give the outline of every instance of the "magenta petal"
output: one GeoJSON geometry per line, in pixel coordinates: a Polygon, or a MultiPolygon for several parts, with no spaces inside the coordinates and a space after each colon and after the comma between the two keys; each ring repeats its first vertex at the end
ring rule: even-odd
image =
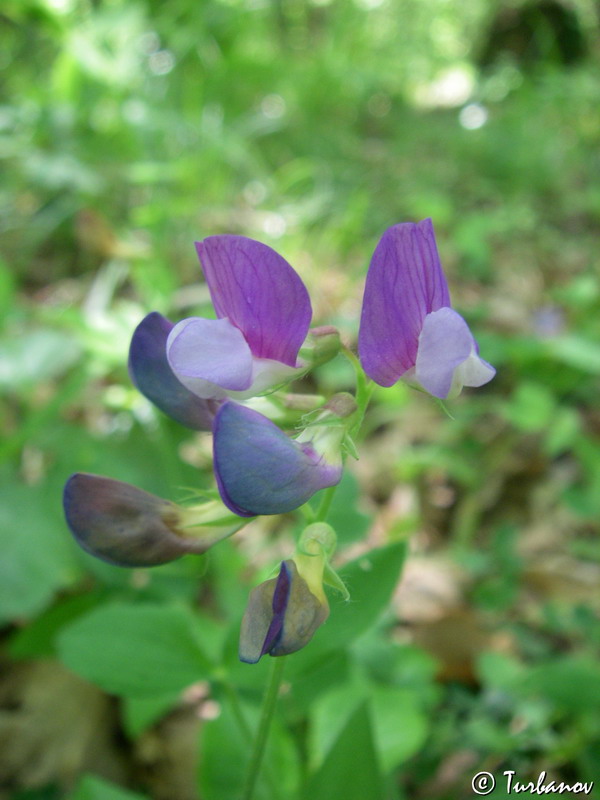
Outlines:
{"type": "Polygon", "coordinates": [[[260,413],[227,400],[217,413],[213,427],[214,439],[214,470],[222,500],[233,512],[243,516],[286,513],[302,505],[318,490],[337,484],[341,478],[341,463],[332,465],[313,450],[309,442],[300,444],[283,433],[275,424],[260,413]]]}
{"type": "Polygon", "coordinates": [[[450,308],[443,308],[426,316],[420,338],[415,369],[415,379],[429,393],[439,398],[447,398],[451,388],[455,369],[469,358],[470,354],[476,350],[474,339],[465,320],[455,311],[450,308]]]}
{"type": "Polygon", "coordinates": [[[219,318],[228,318],[244,335],[255,357],[276,360],[295,368],[299,349],[307,335],[312,314],[308,293],[300,278],[286,260],[268,246],[246,237],[233,235],[211,236],[196,245],[216,313],[219,318]]]}
{"type": "Polygon", "coordinates": [[[136,328],[131,341],[129,355],[129,370],[131,378],[138,390],[161,410],[181,424],[195,430],[211,430],[215,403],[200,398],[188,390],[177,378],[172,371],[167,360],[166,346],[168,335],[174,326],[170,321],[157,312],[152,312],[145,317],[136,328]]]}
{"type": "Polygon", "coordinates": [[[201,397],[210,397],[220,395],[213,387],[227,390],[240,391],[247,389],[252,383],[253,362],[252,355],[242,333],[226,319],[213,320],[201,318],[188,318],[175,325],[167,340],[167,357],[172,370],[182,383],[201,397]]]}
{"type": "Polygon", "coordinates": [[[417,224],[404,223],[393,226],[384,233],[373,254],[366,281],[359,334],[358,346],[361,363],[368,376],[382,386],[391,386],[408,370],[415,366],[419,336],[426,314],[450,304],[448,287],[441,267],[431,220],[425,219],[417,224]]]}

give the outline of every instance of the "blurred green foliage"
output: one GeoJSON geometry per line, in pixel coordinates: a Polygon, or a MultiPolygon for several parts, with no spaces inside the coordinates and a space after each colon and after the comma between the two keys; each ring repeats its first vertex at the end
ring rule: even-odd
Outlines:
{"type": "MultiPolygon", "coordinates": [[[[356,340],[363,277],[374,245],[387,225],[432,216],[455,303],[473,326],[485,358],[499,368],[495,382],[452,403],[449,419],[430,401],[402,386],[376,391],[358,463],[344,479],[331,512],[353,601],[332,603],[331,617],[308,648],[290,659],[259,798],[453,798],[470,795],[470,778],[480,769],[536,780],[542,769],[563,779],[598,782],[600,513],[600,295],[596,244],[600,218],[597,13],[591,0],[570,3],[582,43],[580,57],[567,66],[557,57],[557,38],[540,17],[533,32],[537,56],[489,37],[495,21],[537,4],[443,0],[134,0],[6,0],[1,11],[0,198],[0,415],[4,430],[0,448],[0,617],[6,678],[0,682],[0,797],[10,800],[92,800],[238,798],[268,665],[237,663],[237,633],[248,593],[293,546],[294,519],[265,520],[205,555],[150,570],[124,571],[92,560],[71,542],[59,508],[63,482],[73,470],[106,474],[178,500],[186,487],[210,486],[210,445],[158,414],[131,386],[126,370],[128,340],[137,322],[153,308],[174,318],[210,310],[191,243],[215,232],[240,232],[269,243],[287,256],[312,291],[316,322],[337,324],[350,345],[356,340]],[[37,671],[49,668],[86,700],[75,715],[37,671]],[[79,733],[85,714],[94,731],[107,731],[108,745],[79,733]],[[411,541],[404,582],[395,591],[408,536],[411,541]],[[452,569],[436,572],[440,556],[452,569]]],[[[319,369],[309,390],[352,389],[350,372],[338,361],[319,369]]]]}

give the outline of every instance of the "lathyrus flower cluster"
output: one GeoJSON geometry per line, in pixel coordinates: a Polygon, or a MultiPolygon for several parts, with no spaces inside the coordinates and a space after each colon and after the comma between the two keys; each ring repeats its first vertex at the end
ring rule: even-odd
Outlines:
{"type": "MultiPolygon", "coordinates": [[[[65,517],[78,543],[88,552],[111,563],[128,567],[159,565],[188,553],[202,553],[258,515],[287,513],[304,504],[318,491],[336,485],[342,477],[344,447],[363,412],[351,395],[340,393],[313,410],[305,427],[289,436],[256,406],[267,395],[277,398],[287,384],[339,353],[339,333],[332,327],[310,329],[312,313],[308,292],[294,269],[270,247],[242,236],[211,236],[196,246],[217,318],[190,317],[175,324],[155,311],[144,318],[135,330],[130,346],[129,371],[135,386],[162,411],[191,430],[212,431],[215,480],[219,498],[194,506],[179,506],[124,483],[100,476],[76,474],[68,480],[64,494],[65,517]]],[[[479,357],[477,345],[462,317],[451,308],[447,284],[440,265],[431,220],[397,225],[386,231],[376,249],[367,276],[358,342],[360,361],[365,374],[383,387],[402,379],[440,399],[455,396],[465,386],[480,386],[493,378],[494,369],[479,357]]],[[[301,648],[329,615],[323,581],[345,591],[329,565],[335,542],[334,531],[320,523],[305,530],[296,555],[282,563],[278,576],[253,590],[242,626],[240,659],[256,662],[263,654],[282,655],[301,648]]]]}

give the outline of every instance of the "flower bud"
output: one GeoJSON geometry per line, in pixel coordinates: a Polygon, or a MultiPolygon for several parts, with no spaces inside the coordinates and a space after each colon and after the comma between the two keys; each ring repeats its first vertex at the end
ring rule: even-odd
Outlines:
{"type": "Polygon", "coordinates": [[[129,567],[147,567],[166,563],[189,553],[201,554],[214,544],[237,531],[245,523],[231,513],[217,500],[212,500],[195,507],[182,507],[126,483],[101,476],[77,472],[69,478],[64,488],[63,502],[66,520],[78,544],[90,554],[115,565],[129,567]]]}
{"type": "Polygon", "coordinates": [[[282,562],[278,577],[268,580],[252,590],[241,627],[239,654],[241,660],[248,663],[256,663],[266,652],[272,656],[280,656],[292,653],[308,644],[317,628],[326,621],[329,614],[329,605],[324,590],[324,582],[339,591],[348,599],[348,593],[342,581],[329,565],[329,559],[335,550],[337,538],[334,529],[325,522],[317,522],[310,525],[304,530],[299,540],[297,552],[292,559],[282,562]]]}
{"type": "Polygon", "coordinates": [[[341,348],[341,344],[339,331],[333,326],[327,325],[316,327],[310,329],[307,337],[300,351],[300,358],[311,368],[324,364],[333,359],[339,352],[341,348]]]}
{"type": "Polygon", "coordinates": [[[300,573],[294,559],[282,562],[278,577],[268,580],[252,590],[241,627],[239,654],[240,660],[247,663],[256,663],[266,652],[272,656],[280,656],[292,653],[304,647],[311,639],[315,631],[328,617],[329,608],[321,586],[320,597],[315,596],[309,587],[308,583],[300,573]]]}

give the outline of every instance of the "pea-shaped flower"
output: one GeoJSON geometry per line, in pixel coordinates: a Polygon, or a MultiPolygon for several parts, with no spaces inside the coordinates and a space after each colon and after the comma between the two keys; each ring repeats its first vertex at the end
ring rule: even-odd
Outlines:
{"type": "Polygon", "coordinates": [[[303,371],[304,364],[298,362],[298,352],[308,333],[312,312],[307,290],[297,274],[284,258],[266,245],[243,236],[231,235],[210,236],[196,245],[216,314],[217,320],[194,317],[178,322],[168,336],[166,348],[169,365],[180,382],[198,397],[208,399],[231,397],[240,400],[254,396],[291,380],[303,371]]]}
{"type": "Polygon", "coordinates": [[[342,443],[346,434],[346,424],[357,406],[349,395],[335,395],[320,413],[314,424],[305,429],[294,439],[285,434],[279,427],[258,412],[228,400],[223,403],[216,415],[213,428],[214,469],[218,487],[223,501],[228,508],[242,516],[285,513],[302,505],[318,490],[336,485],[342,477],[342,443]]]}
{"type": "Polygon", "coordinates": [[[344,586],[328,565],[328,559],[335,548],[335,534],[332,528],[324,523],[315,523],[303,531],[299,552],[291,559],[282,562],[278,577],[266,581],[252,590],[242,622],[240,637],[239,658],[246,663],[256,663],[263,655],[282,656],[295,652],[308,644],[314,633],[329,615],[329,607],[323,586],[326,573],[333,577],[328,582],[346,594],[344,586]]]}
{"type": "Polygon", "coordinates": [[[198,506],[183,507],[144,491],[130,484],[93,474],[77,473],[69,478],[64,488],[63,503],[66,520],[78,544],[90,554],[115,565],[129,567],[146,567],[166,563],[189,553],[203,554],[209,547],[240,529],[245,523],[231,513],[217,500],[210,500],[198,506]]]}
{"type": "Polygon", "coordinates": [[[451,308],[447,283],[441,267],[431,220],[426,219],[416,224],[404,223],[393,226],[384,233],[374,252],[366,280],[359,335],[359,356],[366,374],[381,386],[388,387],[402,379],[441,399],[459,394],[463,386],[478,387],[490,381],[495,374],[494,368],[479,357],[477,344],[463,318],[451,308]]]}

